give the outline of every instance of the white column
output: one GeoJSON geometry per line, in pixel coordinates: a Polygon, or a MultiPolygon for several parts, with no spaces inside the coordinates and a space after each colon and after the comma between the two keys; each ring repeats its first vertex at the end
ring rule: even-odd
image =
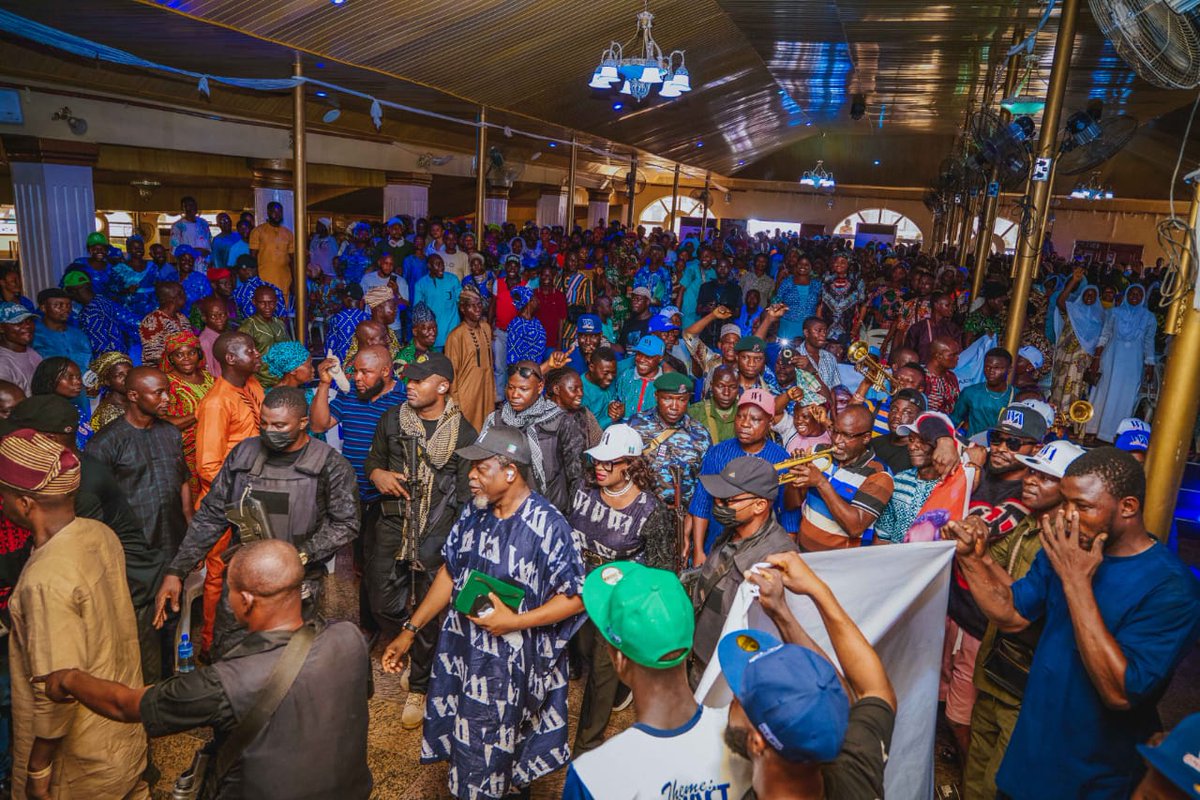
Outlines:
{"type": "Polygon", "coordinates": [[[537,202],[536,211],[536,222],[539,227],[563,226],[565,217],[565,203],[566,199],[562,188],[543,188],[537,202]]]}
{"type": "Polygon", "coordinates": [[[95,145],[37,139],[32,137],[5,137],[13,187],[20,259],[25,296],[34,296],[43,289],[57,286],[67,264],[86,254],[86,237],[96,230],[92,167],[99,152],[95,145]]]}
{"type": "Polygon", "coordinates": [[[283,209],[283,225],[295,233],[297,229],[294,223],[294,207],[291,162],[285,159],[272,159],[268,160],[248,159],[248,164],[251,169],[255,220],[256,226],[267,221],[267,207],[272,202],[279,202],[283,209]]]}
{"type": "Polygon", "coordinates": [[[272,202],[279,202],[283,208],[283,226],[295,232],[293,191],[289,189],[261,186],[254,186],[254,209],[256,226],[267,221],[267,207],[272,202]]]}
{"type": "Polygon", "coordinates": [[[429,188],[432,182],[432,175],[428,173],[398,172],[388,172],[386,176],[386,182],[383,192],[383,220],[400,215],[410,216],[415,221],[420,218],[427,218],[429,214],[429,188]]]}
{"type": "Polygon", "coordinates": [[[486,192],[483,211],[484,215],[483,225],[494,224],[502,225],[507,221],[508,204],[510,193],[510,189],[506,187],[489,187],[486,192]]]}
{"type": "Polygon", "coordinates": [[[588,189],[588,213],[586,222],[588,227],[593,228],[597,225],[599,220],[603,220],[606,225],[609,220],[610,205],[609,201],[610,195],[609,191],[594,189],[588,189]]]}

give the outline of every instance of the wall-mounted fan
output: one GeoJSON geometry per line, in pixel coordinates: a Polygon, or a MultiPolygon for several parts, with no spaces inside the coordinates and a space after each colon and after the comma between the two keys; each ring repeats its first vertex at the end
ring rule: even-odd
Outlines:
{"type": "Polygon", "coordinates": [[[626,173],[624,181],[624,193],[636,195],[643,193],[647,185],[647,178],[640,172],[630,171],[626,173]]]}
{"type": "Polygon", "coordinates": [[[1092,102],[1086,110],[1074,113],[1067,119],[1060,147],[1061,154],[1057,167],[1058,174],[1073,175],[1090,171],[1112,157],[1128,143],[1138,129],[1138,122],[1134,117],[1121,114],[1104,117],[1102,103],[1092,102]]]}
{"type": "MultiPolygon", "coordinates": [[[[489,186],[511,188],[524,172],[524,164],[510,162],[503,151],[497,147],[490,147],[485,162],[485,176],[489,186]]],[[[472,161],[473,166],[472,173],[478,175],[477,158],[472,161]]]]}
{"type": "Polygon", "coordinates": [[[713,199],[713,196],[711,192],[701,188],[694,188],[689,193],[689,197],[694,200],[701,203],[705,206],[711,207],[713,199]]]}
{"type": "Polygon", "coordinates": [[[1134,69],[1140,77],[1153,84],[1167,89],[1189,89],[1200,85],[1200,22],[1195,15],[1196,0],[1089,0],[1091,11],[1104,36],[1110,41],[1120,57],[1134,69]]]}
{"type": "Polygon", "coordinates": [[[1007,123],[1002,123],[998,116],[991,112],[979,112],[973,117],[974,125],[969,131],[971,146],[974,150],[973,161],[983,170],[989,170],[993,166],[997,167],[998,179],[1004,188],[1009,189],[1021,184],[1027,176],[1031,163],[1030,146],[1035,127],[1032,119],[1027,116],[1020,116],[1007,123]]]}

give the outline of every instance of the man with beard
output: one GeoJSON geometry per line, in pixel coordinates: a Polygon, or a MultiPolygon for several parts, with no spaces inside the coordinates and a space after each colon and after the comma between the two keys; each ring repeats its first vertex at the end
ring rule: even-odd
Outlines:
{"type": "MultiPolygon", "coordinates": [[[[322,580],[326,572],[324,562],[357,536],[359,511],[354,472],[347,460],[330,446],[306,434],[310,422],[304,391],[290,386],[274,388],[262,402],[260,435],[243,440],[233,448],[193,517],[181,546],[168,566],[156,600],[155,626],[162,627],[168,602],[178,612],[184,577],[193,569],[230,526],[227,509],[238,507],[247,497],[261,501],[271,538],[284,540],[295,546],[305,567],[303,594],[306,619],[312,619],[318,609],[322,580]]],[[[215,661],[240,643],[248,632],[233,616],[225,584],[217,610],[212,653],[215,661]]],[[[241,527],[234,526],[230,548],[243,543],[241,527]]]]}
{"type": "Polygon", "coordinates": [[[528,784],[568,762],[567,643],[583,622],[581,592],[585,571],[568,522],[548,500],[534,492],[527,478],[532,462],[528,435],[501,423],[486,429],[474,444],[456,453],[471,464],[468,484],[473,498],[451,529],[442,551],[445,561],[409,624],[389,645],[381,660],[385,672],[398,673],[419,632],[445,611],[428,695],[422,745],[422,762],[450,761],[449,791],[456,798],[501,798],[525,792],[528,784]]]}
{"type": "MultiPolygon", "coordinates": [[[[998,424],[988,432],[989,445],[979,480],[971,495],[969,514],[980,518],[988,527],[992,538],[1009,536],[1030,511],[1021,501],[1029,468],[1017,456],[1030,456],[1037,452],[1047,432],[1045,418],[1024,406],[1010,405],[1005,410],[998,424]]],[[[987,618],[973,598],[963,577],[957,573],[951,583],[939,699],[945,700],[945,715],[958,744],[960,759],[965,763],[969,744],[971,714],[976,694],[973,678],[980,641],[986,631],[987,618]]],[[[977,458],[978,449],[968,451],[977,458]]]]}
{"type": "Polygon", "coordinates": [[[363,505],[363,529],[370,529],[378,518],[380,495],[365,469],[365,461],[370,450],[380,420],[388,411],[404,402],[406,393],[394,380],[390,355],[384,346],[369,346],[360,351],[354,360],[353,381],[354,391],[339,394],[331,400],[332,370],[336,363],[335,359],[326,359],[318,365],[319,384],[310,409],[311,432],[323,433],[338,425],[342,444],[341,452],[354,469],[363,505]]]}
{"type": "MultiPolygon", "coordinates": [[[[969,751],[964,773],[964,796],[970,800],[990,800],[996,796],[995,777],[1016,723],[1041,625],[1036,624],[1017,634],[1002,633],[995,624],[989,622],[978,653],[973,680],[978,691],[971,717],[969,751]]],[[[1069,441],[1059,440],[1045,445],[1036,455],[1015,457],[1029,469],[1023,483],[1021,502],[1031,512],[1009,534],[998,537],[979,516],[968,516],[960,523],[992,542],[987,555],[1015,581],[1025,577],[1041,548],[1041,517],[1055,514],[1064,501],[1060,482],[1068,466],[1085,451],[1069,441]]]]}
{"type": "Polygon", "coordinates": [[[1041,520],[1042,548],[1025,577],[1015,582],[986,552],[986,540],[960,524],[942,528],[955,539],[957,562],[982,610],[1005,633],[1019,633],[1040,620],[1043,625],[1025,687],[1022,709],[996,779],[999,794],[1017,799],[1079,797],[1113,799],[1129,797],[1145,768],[1135,748],[1161,727],[1155,708],[1180,661],[1190,652],[1200,633],[1200,585],[1187,568],[1146,530],[1142,511],[1146,482],[1144,468],[1129,455],[1110,446],[1089,450],[1068,466],[1061,483],[1064,506],[1041,520]]]}
{"type": "Polygon", "coordinates": [[[593,351],[589,359],[587,371],[582,377],[583,403],[595,417],[602,430],[624,418],[624,406],[617,398],[614,384],[617,372],[617,356],[610,347],[602,346],[593,351]]]}
{"type": "Polygon", "coordinates": [[[292,286],[295,246],[293,232],[282,224],[284,215],[282,205],[277,202],[270,202],[267,209],[267,222],[257,226],[251,231],[248,244],[252,255],[256,258],[262,279],[280,288],[286,296],[290,291],[292,286]]]}
{"type": "MultiPolygon", "coordinates": [[[[443,354],[423,354],[407,367],[407,402],[380,418],[363,469],[381,496],[379,521],[370,529],[364,525],[365,583],[371,616],[388,642],[411,625],[410,610],[425,600],[434,576],[443,564],[442,548],[462,504],[468,500],[468,462],[455,453],[475,440],[477,433],[449,395],[456,375],[451,363],[443,354]],[[409,464],[412,451],[417,454],[417,464],[409,464]]],[[[401,717],[402,726],[409,730],[419,727],[424,715],[426,691],[437,641],[437,625],[428,625],[414,639],[406,688],[409,693],[401,717]]]]}
{"type": "Polygon", "coordinates": [[[650,309],[650,304],[652,297],[651,290],[645,286],[638,286],[631,291],[629,297],[630,312],[620,330],[616,344],[625,353],[631,352],[641,339],[648,334],[649,323],[652,316],[650,309]]]}

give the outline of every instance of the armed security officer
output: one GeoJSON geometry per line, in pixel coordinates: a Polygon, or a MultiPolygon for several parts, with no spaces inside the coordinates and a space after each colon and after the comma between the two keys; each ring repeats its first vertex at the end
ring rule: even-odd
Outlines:
{"type": "MultiPolygon", "coordinates": [[[[192,520],[180,548],[168,566],[156,600],[156,627],[165,619],[167,600],[177,612],[184,576],[195,567],[230,525],[231,517],[238,519],[231,546],[255,538],[276,538],[289,542],[297,548],[306,572],[304,587],[306,613],[315,613],[325,572],[324,562],[356,536],[359,520],[358,491],[354,473],[348,461],[327,444],[307,436],[308,415],[304,391],[293,387],[276,387],[267,395],[262,404],[260,436],[243,440],[233,448],[192,520]]],[[[217,659],[241,641],[247,631],[234,621],[226,591],[222,593],[214,627],[213,656],[217,659]]]]}
{"type": "MultiPolygon", "coordinates": [[[[409,629],[411,612],[424,598],[442,562],[442,548],[463,504],[470,498],[468,476],[471,464],[454,453],[474,442],[478,434],[449,394],[455,371],[448,357],[438,353],[423,354],[405,368],[407,401],[380,418],[370,450],[364,462],[364,472],[382,494],[381,515],[366,544],[366,580],[371,612],[386,642],[395,638],[404,629],[409,629]]],[[[425,625],[412,645],[407,698],[401,721],[405,729],[419,727],[424,717],[425,695],[441,625],[425,625]]]]}
{"type": "Polygon", "coordinates": [[[301,588],[306,571],[294,546],[276,539],[243,544],[233,556],[226,577],[233,614],[249,633],[218,663],[175,675],[155,685],[131,687],[95,677],[79,669],[65,669],[35,678],[54,702],[79,702],[98,715],[122,722],[141,722],[151,736],[164,736],[208,725],[214,729],[215,739],[207,748],[211,758],[198,796],[205,798],[368,798],[372,783],[367,761],[368,702],[371,665],[365,641],[352,622],[304,623],[302,616],[301,588]],[[273,694],[279,699],[269,706],[263,697],[273,694]]]}

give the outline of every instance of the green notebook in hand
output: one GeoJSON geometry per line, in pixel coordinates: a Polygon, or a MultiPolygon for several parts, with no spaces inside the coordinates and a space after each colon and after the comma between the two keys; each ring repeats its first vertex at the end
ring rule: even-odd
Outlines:
{"type": "Polygon", "coordinates": [[[514,611],[518,610],[526,592],[522,587],[488,575],[477,570],[471,570],[462,589],[454,599],[454,609],[464,615],[475,616],[490,604],[489,593],[495,593],[503,603],[514,611]]]}

